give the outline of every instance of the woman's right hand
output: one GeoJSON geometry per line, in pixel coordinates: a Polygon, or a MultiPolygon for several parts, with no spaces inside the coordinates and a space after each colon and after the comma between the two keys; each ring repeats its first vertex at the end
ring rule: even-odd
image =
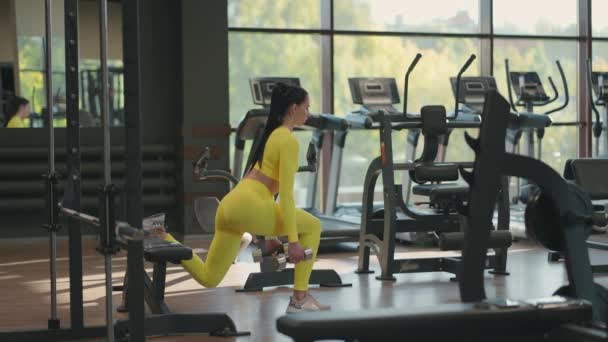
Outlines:
{"type": "Polygon", "coordinates": [[[289,261],[290,262],[295,264],[301,261],[305,258],[305,251],[303,247],[298,243],[300,242],[297,242],[293,243],[289,243],[288,251],[289,261]]]}

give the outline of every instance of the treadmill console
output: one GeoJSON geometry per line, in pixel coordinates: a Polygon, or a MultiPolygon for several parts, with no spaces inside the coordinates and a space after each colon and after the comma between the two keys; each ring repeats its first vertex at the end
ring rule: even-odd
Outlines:
{"type": "Polygon", "coordinates": [[[591,80],[592,82],[592,87],[594,92],[596,96],[600,101],[604,101],[608,100],[608,72],[592,72],[591,80]]]}
{"type": "Polygon", "coordinates": [[[525,102],[544,102],[550,100],[545,91],[539,76],[536,72],[510,72],[510,77],[513,88],[519,100],[525,102]]]}
{"type": "Polygon", "coordinates": [[[250,79],[249,83],[254,104],[261,105],[265,107],[269,107],[271,103],[272,91],[277,83],[284,83],[290,85],[296,86],[300,87],[300,82],[299,78],[293,77],[261,77],[250,79]]]}
{"type": "Polygon", "coordinates": [[[400,102],[399,94],[396,82],[394,78],[370,78],[360,77],[356,78],[348,78],[353,104],[360,104],[366,109],[371,112],[382,110],[388,113],[396,113],[400,112],[392,105],[400,102]]]}
{"type": "MultiPolygon", "coordinates": [[[[458,98],[458,102],[464,104],[473,113],[471,114],[481,115],[485,101],[485,96],[488,91],[497,89],[494,77],[488,76],[480,76],[476,77],[461,77],[458,98]]],[[[451,77],[450,81],[453,93],[456,94],[456,77],[451,77]]]]}

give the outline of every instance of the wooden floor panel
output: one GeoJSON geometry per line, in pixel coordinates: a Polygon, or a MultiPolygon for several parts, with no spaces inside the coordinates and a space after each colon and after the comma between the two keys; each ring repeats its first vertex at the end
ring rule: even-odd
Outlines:
{"type": "MultiPolygon", "coordinates": [[[[256,271],[256,267],[245,254],[231,269],[218,289],[205,289],[192,280],[180,266],[171,265],[168,270],[166,301],[174,312],[184,313],[195,312],[227,312],[235,322],[239,330],[252,331],[252,337],[238,338],[238,341],[290,341],[275,330],[275,319],[283,314],[291,291],[290,287],[281,287],[267,290],[262,293],[235,293],[235,289],[244,283],[248,273],[256,271]]],[[[321,255],[314,268],[335,268],[342,276],[344,281],[354,283],[352,288],[313,288],[312,292],[323,302],[330,304],[337,310],[355,310],[384,307],[418,307],[457,302],[459,298],[457,284],[450,281],[450,275],[442,273],[408,274],[396,275],[397,282],[380,282],[372,275],[358,275],[353,272],[357,264],[357,256],[351,252],[334,255],[321,255]]],[[[20,240],[0,240],[0,303],[1,309],[0,330],[19,330],[27,328],[44,328],[49,315],[49,280],[48,241],[44,239],[20,240]]],[[[509,255],[509,270],[512,274],[507,277],[486,276],[487,296],[508,296],[513,299],[549,295],[566,280],[562,263],[548,264],[545,252],[525,243],[517,243],[509,255]]],[[[84,240],[84,277],[85,321],[87,325],[99,325],[104,323],[104,265],[102,257],[95,253],[93,240],[84,240]]],[[[67,251],[67,241],[60,239],[58,245],[58,311],[63,326],[69,326],[69,289],[67,251]]],[[[117,285],[121,283],[126,264],[125,254],[120,253],[113,260],[113,282],[117,285]]],[[[154,341],[229,341],[233,339],[191,336],[155,338],[154,341]]],[[[399,256],[424,257],[438,253],[432,251],[399,247],[399,256]]],[[[208,244],[204,241],[196,241],[191,244],[201,253],[208,244]]],[[[116,293],[113,298],[115,308],[119,304],[120,294],[116,293]]],[[[374,257],[371,268],[378,270],[378,265],[374,257]]],[[[116,313],[115,318],[125,317],[116,313]]]]}

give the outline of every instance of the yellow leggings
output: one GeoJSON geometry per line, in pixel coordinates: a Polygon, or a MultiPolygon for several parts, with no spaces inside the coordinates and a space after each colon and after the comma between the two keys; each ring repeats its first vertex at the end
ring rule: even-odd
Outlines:
{"type": "MultiPolygon", "coordinates": [[[[244,178],[233,190],[224,197],[217,210],[215,221],[215,234],[204,263],[194,251],[191,260],[182,261],[181,265],[190,273],[195,280],[203,286],[209,288],[218,286],[238,254],[241,238],[244,232],[262,236],[283,236],[287,234],[283,229],[279,206],[266,186],[258,181],[244,178]]],[[[313,252],[313,258],[309,260],[300,262],[295,265],[294,288],[300,291],[308,291],[308,284],[319,245],[321,230],[321,225],[318,219],[304,210],[296,209],[296,216],[297,229],[301,246],[305,249],[310,248],[313,252]]],[[[168,233],[166,239],[173,242],[177,241],[168,233]]]]}

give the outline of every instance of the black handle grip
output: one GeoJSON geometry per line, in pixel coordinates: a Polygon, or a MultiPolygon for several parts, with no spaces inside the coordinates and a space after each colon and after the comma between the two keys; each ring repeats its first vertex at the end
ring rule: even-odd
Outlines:
{"type": "Polygon", "coordinates": [[[459,104],[458,99],[460,87],[460,82],[462,74],[466,71],[476,58],[476,54],[471,54],[469,58],[461,68],[458,74],[457,75],[456,82],[455,103],[454,118],[455,120],[458,116],[459,108],[459,104]]]}
{"type": "Polygon", "coordinates": [[[409,66],[405,76],[404,87],[404,93],[403,114],[404,116],[407,120],[407,106],[408,98],[409,80],[409,76],[410,74],[418,63],[422,56],[420,53],[417,53],[415,57],[409,66]]]}
{"type": "Polygon", "coordinates": [[[557,66],[564,89],[564,94],[565,100],[563,104],[557,108],[556,108],[545,113],[547,115],[549,115],[555,112],[560,111],[568,106],[569,102],[569,93],[567,81],[563,69],[559,60],[556,60],[556,66],[557,66]]]}

